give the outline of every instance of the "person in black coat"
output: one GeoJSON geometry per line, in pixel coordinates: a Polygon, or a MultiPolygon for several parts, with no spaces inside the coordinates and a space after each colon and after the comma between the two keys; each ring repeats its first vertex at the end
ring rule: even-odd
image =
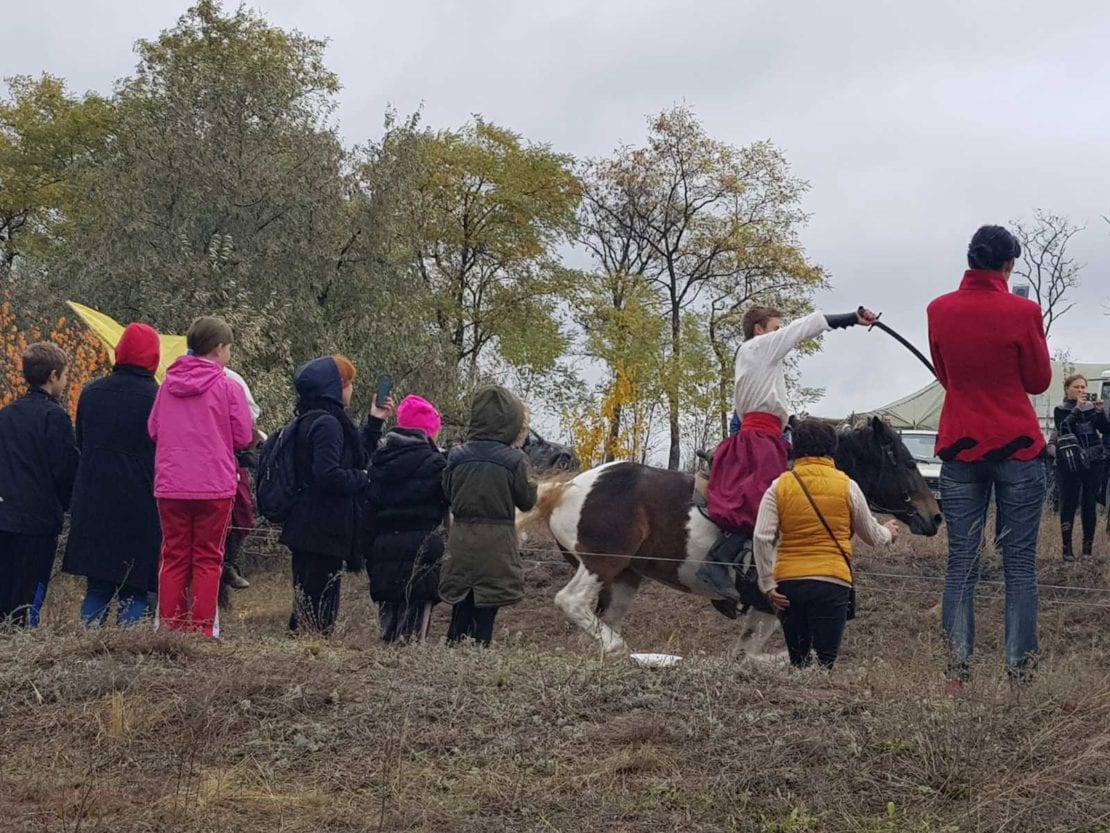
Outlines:
{"type": "Polygon", "coordinates": [[[87,578],[86,594],[79,613],[87,626],[105,624],[113,599],[118,599],[117,624],[133,624],[149,614],[148,593],[157,593],[161,533],[156,502],[153,496],[154,445],[147,432],[147,422],[158,388],[154,375],[160,361],[159,334],[148,325],[133,322],[124,331],[115,349],[115,365],[110,376],[88,383],[78,402],[76,425],[77,444],[81,452],[71,506],[71,522],[62,571],[87,578]]]}
{"type": "Polygon", "coordinates": [[[369,487],[367,468],[370,451],[377,446],[389,409],[374,407],[361,435],[346,410],[352,398],[355,367],[343,356],[315,358],[296,372],[293,382],[298,395],[297,412],[299,419],[295,440],[297,480],[306,485],[283,524],[280,541],[292,551],[292,569],[295,598],[289,626],[294,632],[305,627],[329,636],[337,620],[342,571],[361,571],[362,563],[359,534],[364,522],[366,497],[369,487]]]}
{"type": "Polygon", "coordinates": [[[37,596],[45,597],[65,513],[69,505],[79,456],[69,415],[56,400],[67,387],[70,360],[65,351],[51,342],[30,345],[22,356],[22,371],[29,389],[26,394],[0,410],[0,622],[11,621],[21,628],[33,623],[32,612],[37,596]]]}
{"type": "Polygon", "coordinates": [[[1101,401],[1091,402],[1086,398],[1087,379],[1076,373],[1065,380],[1065,398],[1063,403],[1055,408],[1054,417],[1056,431],[1049,449],[1054,455],[1056,439],[1061,435],[1072,434],[1085,452],[1089,464],[1085,470],[1074,472],[1057,467],[1063,560],[1070,561],[1074,559],[1073,544],[1073,525],[1076,511],[1080,509],[1082,530],[1082,556],[1092,555],[1096,524],[1097,502],[1102,482],[1105,463],[1103,437],[1110,435],[1110,422],[1101,401]]]}
{"type": "Polygon", "coordinates": [[[432,404],[417,396],[407,396],[397,408],[397,427],[388,433],[382,446],[373,455],[370,470],[371,539],[367,559],[371,597],[378,605],[382,641],[387,642],[423,642],[428,633],[432,607],[438,602],[439,565],[444,553],[444,543],[438,532],[450,507],[442,482],[447,457],[434,445],[442,419],[432,404]]]}

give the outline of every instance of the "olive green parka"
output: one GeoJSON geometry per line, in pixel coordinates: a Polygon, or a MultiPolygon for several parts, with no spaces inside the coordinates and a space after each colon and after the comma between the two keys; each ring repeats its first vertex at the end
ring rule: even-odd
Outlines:
{"type": "Polygon", "coordinates": [[[472,590],[477,607],[499,607],[520,601],[524,596],[523,571],[515,525],[516,510],[529,511],[536,503],[537,487],[530,479],[526,454],[511,446],[524,430],[525,412],[523,404],[514,394],[501,386],[490,386],[475,392],[467,441],[450,452],[444,478],[444,488],[450,499],[453,517],[440,579],[440,596],[451,604],[462,602],[472,590]]]}

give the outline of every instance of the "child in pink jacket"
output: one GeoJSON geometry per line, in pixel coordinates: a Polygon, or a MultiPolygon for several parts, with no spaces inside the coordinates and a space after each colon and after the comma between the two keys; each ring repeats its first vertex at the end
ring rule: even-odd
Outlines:
{"type": "Polygon", "coordinates": [[[238,482],[238,468],[234,451],[251,445],[253,421],[243,389],[223,372],[231,357],[232,329],[223,319],[205,316],[195,319],[187,333],[188,354],[175,361],[168,370],[149,417],[148,431],[155,444],[154,496],[157,500],[163,537],[159,571],[158,624],[167,628],[199,631],[208,637],[219,637],[217,599],[222,570],[224,544],[238,482]]]}

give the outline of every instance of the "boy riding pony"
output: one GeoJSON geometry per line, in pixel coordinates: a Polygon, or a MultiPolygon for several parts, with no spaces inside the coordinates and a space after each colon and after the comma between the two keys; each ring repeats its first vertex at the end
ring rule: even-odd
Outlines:
{"type": "Polygon", "coordinates": [[[708,486],[708,516],[723,532],[697,576],[723,599],[712,604],[727,616],[734,617],[741,599],[731,569],[745,546],[749,548],[760,503],[769,485],[787,469],[788,446],[782,435],[789,418],[784,361],[801,342],[830,330],[874,323],[878,316],[861,306],[857,312],[829,316],[817,311],[784,326],[782,312],[769,307],[755,306],[747,311],[742,322],[745,340],[737,353],[734,388],[734,409],[740,417],[740,431],[721,442],[714,454],[708,486]]]}

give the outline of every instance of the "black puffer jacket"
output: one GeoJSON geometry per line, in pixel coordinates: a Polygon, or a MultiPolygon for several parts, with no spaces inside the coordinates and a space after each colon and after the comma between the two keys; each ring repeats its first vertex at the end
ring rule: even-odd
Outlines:
{"type": "Polygon", "coordinates": [[[443,541],[436,531],[445,518],[449,504],[441,482],[447,459],[421,431],[397,428],[389,432],[382,447],[374,453],[370,470],[371,541],[367,559],[373,601],[420,603],[438,601],[439,566],[444,550],[443,541]]]}

